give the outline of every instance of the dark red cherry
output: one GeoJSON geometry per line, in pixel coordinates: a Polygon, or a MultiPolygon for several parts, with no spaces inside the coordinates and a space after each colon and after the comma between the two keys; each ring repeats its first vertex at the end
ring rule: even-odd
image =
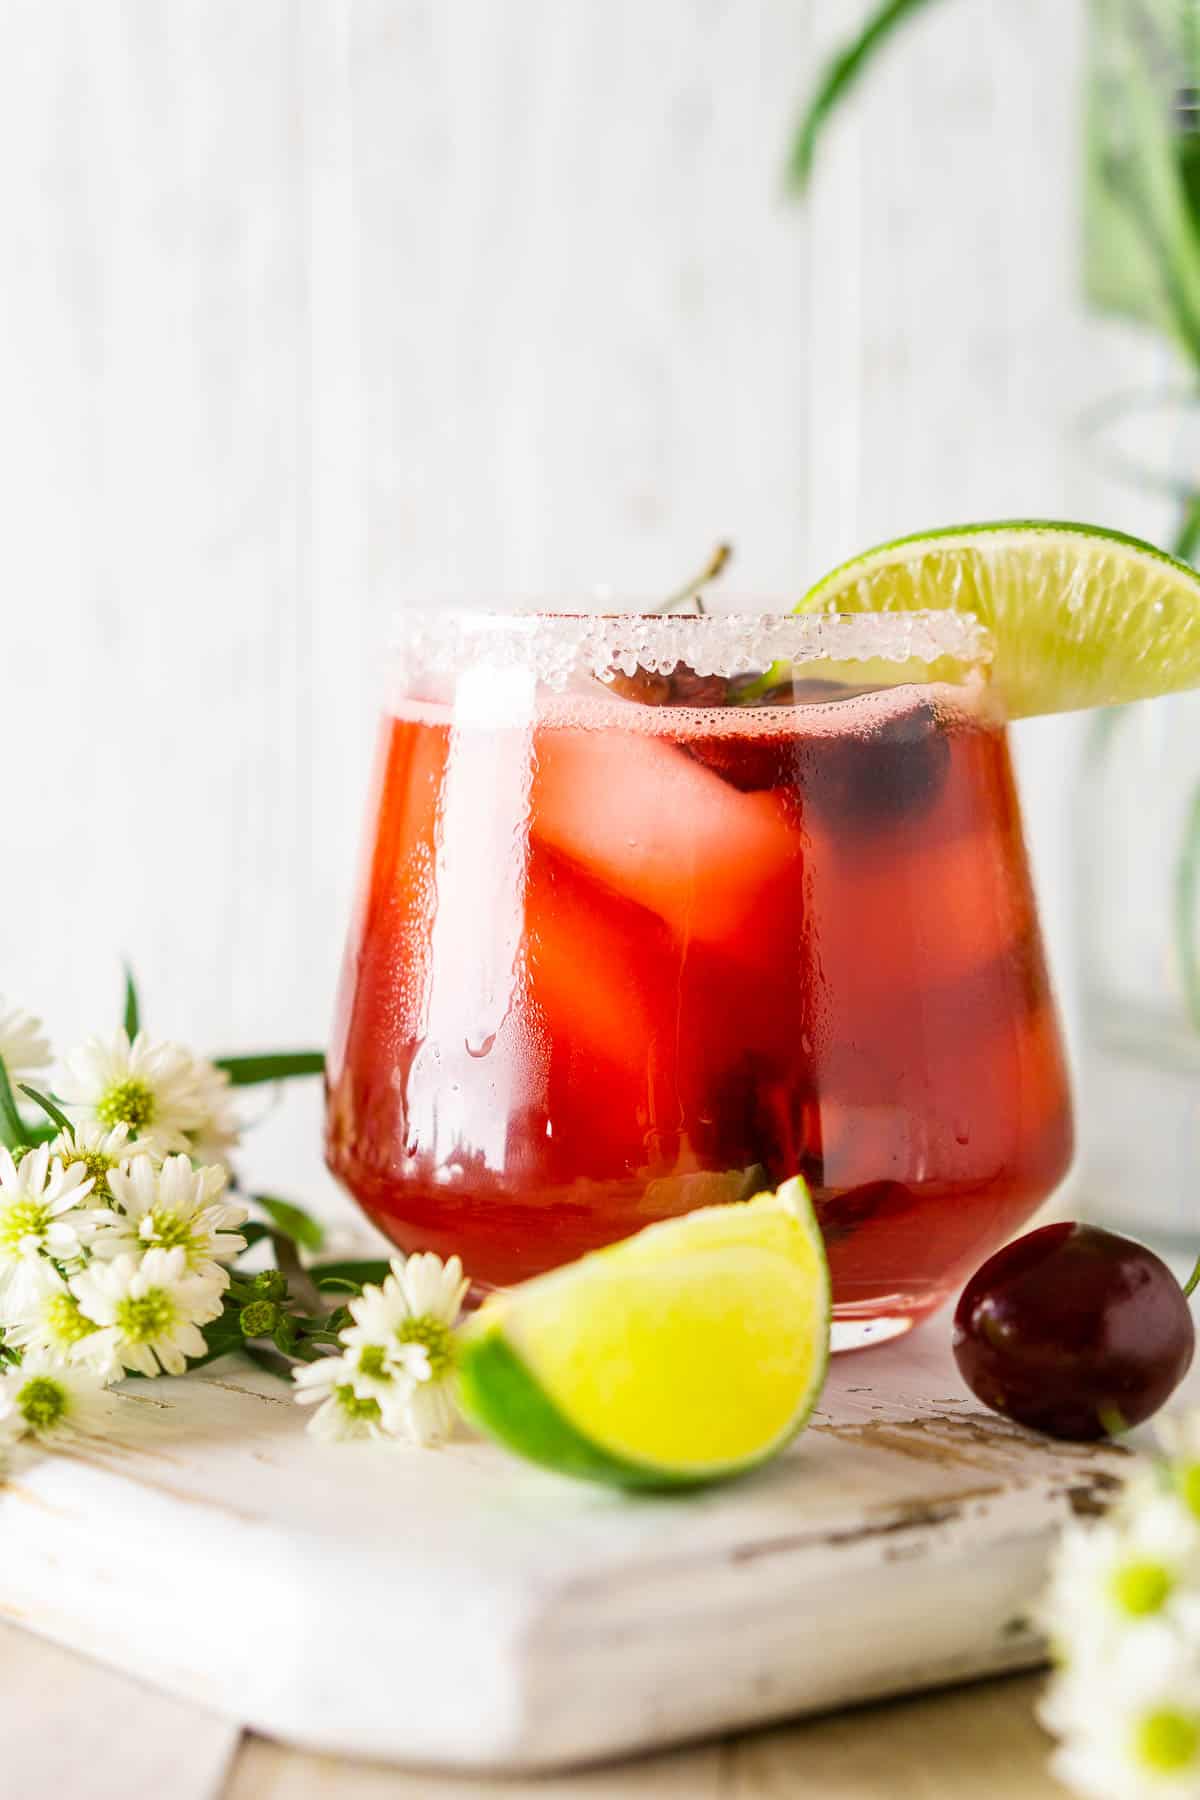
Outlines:
{"type": "Polygon", "coordinates": [[[995,1411],[1057,1438],[1091,1441],[1137,1424],[1157,1413],[1187,1372],[1194,1352],[1194,1326],[1184,1291],[1164,1261],[1140,1243],[1086,1224],[1063,1222],[1039,1228],[998,1251],[974,1274],[961,1295],[954,1318],[953,1349],[961,1374],[977,1397],[995,1411]]]}

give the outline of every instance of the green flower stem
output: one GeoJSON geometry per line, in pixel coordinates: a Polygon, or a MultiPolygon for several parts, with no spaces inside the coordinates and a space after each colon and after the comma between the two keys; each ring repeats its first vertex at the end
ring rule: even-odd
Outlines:
{"type": "Polygon", "coordinates": [[[1183,1285],[1184,1296],[1190,1297],[1200,1282],[1200,1256],[1197,1260],[1187,1281],[1183,1285]]]}
{"type": "Polygon", "coordinates": [[[291,1293],[304,1311],[311,1315],[320,1315],[323,1306],[322,1297],[313,1279],[301,1263],[293,1240],[279,1231],[271,1231],[270,1242],[277,1267],[287,1280],[291,1293]]]}
{"type": "Polygon", "coordinates": [[[239,1305],[247,1305],[263,1297],[256,1291],[252,1284],[235,1278],[231,1280],[226,1292],[227,1299],[239,1305]]]}

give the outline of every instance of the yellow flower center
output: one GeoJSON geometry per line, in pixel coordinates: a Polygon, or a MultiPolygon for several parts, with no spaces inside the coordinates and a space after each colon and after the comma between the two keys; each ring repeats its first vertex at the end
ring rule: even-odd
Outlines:
{"type": "Polygon", "coordinates": [[[433,1381],[440,1380],[453,1365],[453,1341],[450,1329],[444,1322],[428,1314],[405,1319],[397,1329],[396,1336],[400,1343],[419,1343],[427,1352],[433,1381]]]}
{"type": "Polygon", "coordinates": [[[1184,1503],[1195,1516],[1200,1517],[1200,1462],[1189,1462],[1178,1469],[1176,1480],[1179,1493],[1184,1503]]]}
{"type": "Polygon", "coordinates": [[[47,1331],[62,1347],[67,1347],[92,1333],[98,1327],[83,1315],[73,1296],[68,1293],[53,1293],[46,1302],[43,1315],[47,1331]]]}
{"type": "Polygon", "coordinates": [[[121,1123],[127,1124],[134,1133],[152,1123],[156,1108],[155,1095],[147,1083],[138,1077],[130,1077],[123,1081],[116,1083],[101,1096],[95,1107],[97,1118],[109,1129],[121,1123]]]}
{"type": "Polygon", "coordinates": [[[373,1398],[365,1398],[358,1396],[352,1385],[347,1383],[336,1386],[332,1392],[339,1407],[350,1419],[375,1422],[380,1420],[381,1414],[378,1402],[373,1398]]]}
{"type": "Polygon", "coordinates": [[[139,1235],[149,1247],[160,1247],[165,1249],[182,1248],[190,1257],[201,1247],[188,1220],[173,1212],[159,1208],[146,1215],[139,1235]],[[146,1229],[147,1220],[151,1230],[146,1229]]]}
{"type": "Polygon", "coordinates": [[[390,1378],[390,1373],[386,1366],[384,1348],[378,1345],[367,1345],[359,1352],[358,1365],[361,1372],[371,1378],[383,1380],[390,1378]]]}
{"type": "Polygon", "coordinates": [[[126,1341],[133,1344],[148,1343],[171,1332],[178,1319],[178,1309],[170,1293],[162,1288],[153,1287],[140,1297],[126,1296],[118,1302],[115,1311],[115,1324],[126,1341]]]}
{"type": "Polygon", "coordinates": [[[9,1204],[0,1215],[0,1249],[11,1255],[17,1255],[24,1239],[31,1236],[41,1240],[50,1222],[49,1208],[40,1201],[28,1198],[9,1204]]]}
{"type": "Polygon", "coordinates": [[[1171,1572],[1161,1564],[1150,1560],[1128,1562],[1116,1570],[1112,1579],[1111,1589],[1114,1601],[1121,1610],[1135,1617],[1143,1617],[1159,1611],[1171,1593],[1174,1584],[1171,1572]]]}
{"type": "Polygon", "coordinates": [[[112,1168],[117,1167],[117,1160],[99,1151],[78,1149],[61,1156],[64,1171],[73,1166],[83,1166],[85,1179],[90,1178],[93,1182],[90,1199],[91,1204],[109,1203],[111,1195],[107,1177],[112,1168]]]}
{"type": "Polygon", "coordinates": [[[1176,1709],[1163,1707],[1146,1714],[1139,1723],[1136,1736],[1136,1755],[1145,1766],[1159,1773],[1172,1773],[1191,1765],[1200,1747],[1200,1724],[1196,1717],[1176,1709]]]}

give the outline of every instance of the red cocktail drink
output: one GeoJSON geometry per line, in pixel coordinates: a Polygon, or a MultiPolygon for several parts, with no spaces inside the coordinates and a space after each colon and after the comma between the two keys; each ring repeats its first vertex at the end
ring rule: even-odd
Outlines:
{"type": "Polygon", "coordinates": [[[1071,1124],[1063,1061],[1029,881],[1008,751],[967,620],[562,619],[424,622],[383,727],[371,853],[348,951],[329,1073],[328,1161],[375,1222],[403,1248],[456,1252],[482,1288],[528,1277],[669,1215],[805,1175],[813,1190],[832,1261],[838,1343],[886,1337],[937,1305],[1053,1188],[1070,1160],[1071,1124]]]}

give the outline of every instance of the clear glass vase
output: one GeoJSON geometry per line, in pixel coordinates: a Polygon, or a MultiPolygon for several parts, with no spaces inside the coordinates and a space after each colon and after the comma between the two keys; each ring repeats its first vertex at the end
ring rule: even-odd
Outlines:
{"type": "MultiPolygon", "coordinates": [[[[1107,713],[1090,720],[1075,817],[1081,1027],[1079,1051],[1081,1204],[1095,1216],[1170,1249],[1200,1248],[1200,695],[1193,693],[1107,713]]],[[[1194,0],[1089,0],[1085,175],[1085,292],[1093,314],[1138,328],[1139,336],[1106,339],[1102,393],[1083,421],[1090,470],[1110,487],[1092,515],[1167,545],[1193,562],[1200,550],[1200,9],[1194,0]]]]}
{"type": "Polygon", "coordinates": [[[1083,1024],[1081,1149],[1084,1189],[1090,1211],[1109,1222],[1184,1248],[1200,1242],[1200,694],[1194,693],[1101,714],[1093,721],[1084,760],[1077,821],[1077,870],[1083,1024]]]}

